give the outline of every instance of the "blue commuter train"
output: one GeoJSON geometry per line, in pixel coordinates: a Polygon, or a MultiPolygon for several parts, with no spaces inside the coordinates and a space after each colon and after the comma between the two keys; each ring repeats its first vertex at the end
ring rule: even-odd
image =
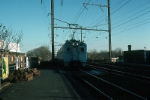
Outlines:
{"type": "Polygon", "coordinates": [[[57,59],[58,59],[62,62],[65,67],[84,67],[86,66],[87,56],[87,47],[86,43],[79,41],[80,40],[70,39],[72,40],[67,40],[59,50],[57,53],[57,59]]]}

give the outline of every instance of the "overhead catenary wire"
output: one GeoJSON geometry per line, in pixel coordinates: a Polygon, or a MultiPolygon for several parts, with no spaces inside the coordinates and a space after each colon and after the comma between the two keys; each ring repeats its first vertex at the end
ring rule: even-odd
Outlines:
{"type": "MultiPolygon", "coordinates": [[[[113,37],[114,35],[120,34],[126,31],[129,31],[129,30],[139,27],[140,26],[150,23],[150,20],[149,21],[146,20],[145,22],[143,22],[141,21],[140,23],[142,24],[139,24],[139,22],[137,23],[138,25],[132,27],[126,28],[124,30],[121,30],[122,31],[112,34],[113,37]],[[142,23],[141,22],[142,22],[142,23]]],[[[91,45],[97,41],[97,42],[103,39],[105,39],[106,37],[102,37],[99,40],[93,40],[93,41],[90,41],[90,43],[87,43],[91,45]]]]}
{"type": "MultiPolygon", "coordinates": [[[[71,23],[73,24],[77,23],[76,22],[79,18],[85,9],[85,7],[81,6],[80,10],[79,11],[76,15],[76,16],[71,23]]],[[[88,4],[90,1],[92,0],[88,0],[88,4]]],[[[70,30],[67,32],[68,33],[70,30]]]]}
{"type": "MultiPolygon", "coordinates": [[[[123,19],[119,18],[121,19],[119,23],[119,20],[116,24],[116,22],[111,23],[114,25],[116,25],[111,29],[114,30],[120,28],[118,29],[122,29],[123,30],[118,30],[114,33],[120,34],[118,33],[122,33],[129,30],[133,29],[140,26],[144,25],[150,21],[147,20],[146,22],[145,20],[143,24],[142,21],[137,24],[139,25],[136,25],[136,22],[133,22],[134,21],[139,18],[143,18],[144,15],[148,15],[150,13],[147,11],[141,10],[141,12],[138,11],[138,12],[136,10],[142,6],[138,6],[135,8],[129,10],[131,11],[126,12],[121,15],[120,15],[114,18],[120,17],[119,16],[126,15],[132,11],[134,11],[134,13],[132,13],[132,15],[125,18],[121,18],[123,19]],[[131,22],[133,23],[131,24],[135,26],[128,27],[130,26],[131,22]],[[128,24],[130,24],[127,26],[123,26],[127,24],[128,24]],[[133,19],[133,20],[130,19],[134,18],[133,19]],[[135,27],[133,28],[131,27],[135,27]],[[139,15],[138,13],[139,12],[139,15]]],[[[130,0],[126,1],[123,2],[123,1],[124,0],[120,1],[116,3],[115,2],[116,6],[114,6],[113,10],[111,14],[112,14],[112,18],[113,16],[113,15],[117,13],[117,12],[123,10],[120,8],[126,7],[126,5],[130,3],[130,0]],[[118,3],[119,5],[116,4],[118,3]]],[[[108,19],[106,17],[108,16],[105,16],[103,21],[102,22],[104,23],[101,23],[101,19],[100,21],[96,21],[91,25],[93,26],[89,25],[89,28],[93,27],[97,28],[95,27],[99,28],[103,26],[104,28],[106,24],[107,26],[107,23],[108,22],[104,21],[108,19]]],[[[97,36],[98,36],[100,40],[101,38],[101,34],[93,34],[90,32],[91,34],[89,38],[86,34],[86,36],[85,40],[92,41],[90,42],[95,43],[93,42],[99,40],[97,39],[95,40],[96,35],[97,36]]],[[[83,15],[82,15],[85,10],[86,10],[87,13],[89,13],[86,9],[83,11],[81,10],[83,9],[79,10],[79,14],[78,12],[75,18],[72,22],[75,24],[83,15]]],[[[85,21],[86,22],[85,18],[83,21],[83,25],[85,21]]],[[[103,38],[105,39],[105,37],[103,34],[102,37],[103,38]]],[[[65,32],[66,36],[68,35],[67,32],[65,32]]],[[[143,6],[146,4],[144,1],[143,6]]],[[[69,22],[66,22],[66,26],[68,23],[69,22]]],[[[82,6],[81,8],[83,8],[82,6]]],[[[85,17],[87,17],[86,15],[85,17]]],[[[86,25],[85,27],[87,27],[86,25]]],[[[86,32],[88,32],[87,30],[86,32]]],[[[113,34],[112,36],[114,36],[113,34]]]]}
{"type": "MultiPolygon", "coordinates": [[[[66,37],[66,35],[71,31],[69,30],[66,32],[65,32],[63,36],[66,37]]],[[[80,14],[80,11],[83,12],[81,11],[83,7],[81,5],[81,7],[78,13],[77,12],[77,16],[79,12],[80,14]]],[[[67,22],[59,20],[62,22],[65,22],[67,24],[69,23],[67,22]]],[[[74,17],[74,20],[77,20],[77,18],[75,19],[74,17]]],[[[74,21],[71,22],[72,24],[73,22],[74,21]]],[[[76,22],[74,22],[74,23],[75,23],[76,22]]]]}
{"type": "Polygon", "coordinates": [[[111,28],[113,29],[125,24],[130,22],[134,20],[147,14],[150,13],[150,11],[148,11],[142,14],[140,14],[140,15],[130,19],[127,21],[120,24],[115,27],[111,28]]]}
{"type": "Polygon", "coordinates": [[[111,9],[112,8],[111,10],[116,9],[114,8],[118,7],[119,4],[120,6],[121,2],[122,4],[124,0],[119,0],[119,2],[118,2],[113,5],[112,5],[111,9]]]}
{"type": "MultiPolygon", "coordinates": [[[[97,27],[97,26],[106,25],[106,24],[99,24],[105,20],[107,20],[108,16],[106,15],[106,13],[104,13],[104,10],[103,12],[105,16],[100,17],[99,19],[96,20],[89,25],[88,25],[88,28],[97,27]],[[90,26],[93,25],[95,22],[99,22],[95,25],[94,26],[90,26]],[[100,21],[99,21],[100,20],[100,21]]],[[[113,9],[118,6],[117,5],[121,4],[124,0],[117,2],[116,4],[111,7],[113,9]]],[[[106,12],[106,11],[105,11],[106,12]]]]}
{"type": "MultiPolygon", "coordinates": [[[[82,6],[81,7],[79,11],[76,15],[76,16],[72,22],[74,25],[78,19],[86,8],[82,6]]],[[[88,3],[91,1],[92,0],[89,0],[88,3]]]]}
{"type": "MultiPolygon", "coordinates": [[[[114,11],[109,15],[111,15],[122,8],[123,7],[131,1],[132,0],[129,0],[126,2],[121,6],[114,11]]],[[[99,23],[101,23],[105,20],[107,19],[108,15],[105,17],[96,24],[97,25],[95,25],[91,27],[95,27],[102,25],[99,23]],[[99,25],[99,24],[100,24],[101,25],[99,25]]],[[[120,2],[120,4],[121,4],[121,3],[120,2]]]]}
{"type": "Polygon", "coordinates": [[[142,23],[146,23],[149,22],[150,18],[146,19],[145,19],[135,23],[131,24],[130,24],[126,27],[121,27],[118,29],[124,29],[130,27],[130,28],[134,26],[141,25],[145,25],[142,23]]]}
{"type": "MultiPolygon", "coordinates": [[[[49,29],[50,25],[49,24],[50,20],[49,22],[47,7],[46,9],[45,2],[44,0],[41,0],[41,6],[43,15],[43,19],[45,24],[45,26],[47,29],[48,31],[49,29]]],[[[49,31],[47,34],[48,34],[48,39],[49,37],[49,33],[50,35],[49,31]]],[[[50,43],[49,42],[49,44],[50,44],[50,43]]]]}
{"type": "MultiPolygon", "coordinates": [[[[64,4],[64,0],[61,0],[60,2],[60,6],[58,14],[58,18],[61,19],[62,19],[63,15],[63,7],[65,3],[64,4]]],[[[63,35],[65,34],[59,34],[58,37],[61,37],[61,43],[63,43],[63,35]]],[[[56,33],[59,32],[57,29],[55,31],[56,33]]],[[[61,23],[57,24],[57,26],[61,25],[59,24],[61,23]]],[[[55,40],[57,41],[57,37],[55,40]]],[[[54,19],[55,19],[55,18],[54,17],[54,19]]]]}
{"type": "Polygon", "coordinates": [[[115,12],[119,10],[131,1],[132,0],[129,0],[126,2],[114,11],[111,13],[111,15],[115,13],[115,12]]]}
{"type": "Polygon", "coordinates": [[[150,1],[146,2],[137,7],[136,7],[132,9],[127,12],[125,12],[125,13],[118,16],[114,18],[113,19],[113,20],[121,17],[122,16],[127,15],[129,13],[141,8],[141,7],[147,5],[145,4],[150,3],[148,2],[150,1]]]}
{"type": "MultiPolygon", "coordinates": [[[[137,18],[140,16],[136,17],[137,18]]],[[[118,26],[120,26],[119,24],[118,26]]],[[[145,4],[145,3],[144,2],[144,4],[145,4]]],[[[96,26],[95,25],[95,27],[96,27],[96,26]]]]}
{"type": "Polygon", "coordinates": [[[134,28],[136,28],[143,25],[150,23],[150,21],[145,21],[147,22],[141,22],[143,23],[139,22],[142,23],[132,27],[130,27],[119,32],[112,34],[112,36],[118,34],[122,33],[126,31],[128,31],[134,28]]]}
{"type": "MultiPolygon", "coordinates": [[[[146,12],[140,15],[139,14],[144,11],[148,10],[149,9],[150,10],[150,7],[147,7],[147,8],[140,10],[139,12],[133,14],[133,15],[127,17],[128,17],[119,21],[114,23],[113,25],[117,24],[117,23],[122,22],[125,20],[129,19],[129,20],[121,24],[124,24],[134,20],[140,17],[141,17],[149,13],[149,11],[146,12]],[[138,16],[135,16],[136,15],[138,14],[138,16]],[[134,16],[135,16],[135,17],[134,16]]],[[[121,25],[116,26],[117,27],[121,25]]]]}
{"type": "MultiPolygon", "coordinates": [[[[66,37],[70,31],[69,29],[68,31],[63,34],[64,37],[66,37]]],[[[63,21],[59,20],[60,22],[64,22],[64,23],[68,24],[68,22],[63,21]]],[[[82,7],[82,5],[80,9],[81,11],[82,7]]],[[[72,21],[71,23],[73,23],[72,21]]]]}
{"type": "MultiPolygon", "coordinates": [[[[90,37],[89,39],[85,39],[88,40],[88,43],[93,37],[96,37],[95,34],[92,35],[92,37],[90,37]]],[[[95,5],[95,4],[91,4],[91,5],[95,5]]],[[[103,25],[107,25],[107,24],[103,24],[103,25]]],[[[96,5],[96,6],[99,6],[99,5],[96,5]]],[[[104,5],[104,6],[107,6],[107,5],[104,5]]],[[[88,3],[87,3],[88,4],[88,3]]],[[[100,6],[101,6],[101,5],[100,6]]],[[[102,5],[103,6],[103,5],[102,5]]],[[[97,7],[98,8],[98,7],[97,7]]],[[[103,12],[103,11],[102,12],[103,12]]],[[[97,21],[96,21],[97,22],[97,21]]],[[[93,28],[93,27],[92,28],[93,28]]]]}
{"type": "MultiPolygon", "coordinates": [[[[83,10],[79,13],[77,14],[79,14],[76,18],[75,21],[79,18],[80,15],[83,11],[83,10]]],[[[92,0],[87,1],[90,2],[92,0]]],[[[68,23],[67,22],[67,24],[68,24],[68,23]]]]}
{"type": "MultiPolygon", "coordinates": [[[[137,9],[138,9],[148,3],[150,1],[148,1],[139,6],[133,9],[132,9],[129,11],[125,13],[114,18],[113,19],[113,20],[128,14],[130,12],[132,12],[136,10],[137,9]]],[[[102,20],[95,25],[91,27],[97,27],[102,25],[103,24],[99,24],[105,19],[102,20]]],[[[120,22],[124,22],[122,21],[125,20],[131,17],[134,17],[132,16],[136,14],[134,14],[129,17],[121,20],[120,22]]],[[[114,22],[113,25],[115,24],[114,22]]],[[[116,23],[118,23],[117,21],[116,23]]],[[[123,3],[123,5],[124,5],[124,4],[123,3]]],[[[146,10],[146,9],[145,8],[145,10],[146,10]]],[[[144,10],[143,9],[143,11],[144,11],[144,10]]],[[[112,17],[113,17],[113,16],[112,15],[112,17]]]]}

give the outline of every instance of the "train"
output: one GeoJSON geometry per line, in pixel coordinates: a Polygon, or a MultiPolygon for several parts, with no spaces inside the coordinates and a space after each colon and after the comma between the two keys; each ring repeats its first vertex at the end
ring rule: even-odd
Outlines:
{"type": "Polygon", "coordinates": [[[73,67],[75,68],[80,67],[84,67],[86,66],[87,56],[87,47],[86,43],[83,43],[85,42],[78,40],[72,39],[70,40],[66,40],[66,41],[58,51],[57,54],[57,59],[63,63],[64,67],[70,67],[74,68],[73,67]]]}

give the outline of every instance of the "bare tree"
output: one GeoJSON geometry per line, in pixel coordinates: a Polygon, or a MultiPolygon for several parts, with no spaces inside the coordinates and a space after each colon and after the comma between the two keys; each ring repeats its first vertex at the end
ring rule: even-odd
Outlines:
{"type": "Polygon", "coordinates": [[[91,50],[87,53],[89,61],[90,60],[97,60],[98,56],[98,52],[94,49],[95,50],[91,50]]]}
{"type": "Polygon", "coordinates": [[[51,51],[50,51],[48,46],[41,46],[39,47],[34,49],[27,52],[26,55],[29,57],[38,57],[43,61],[49,61],[51,58],[51,51]]]}
{"type": "MultiPolygon", "coordinates": [[[[6,47],[7,47],[8,47],[9,43],[13,43],[17,44],[18,47],[18,44],[22,45],[23,35],[22,31],[15,32],[9,27],[10,28],[5,28],[7,27],[1,24],[0,25],[0,39],[1,41],[5,41],[6,47]]],[[[10,49],[11,49],[10,47],[9,49],[7,48],[9,50],[10,49]]],[[[13,49],[13,46],[12,47],[13,49]]],[[[17,50],[16,51],[17,53],[17,50]]]]}
{"type": "MultiPolygon", "coordinates": [[[[9,26],[9,28],[5,28],[7,27],[1,24],[0,25],[0,51],[1,49],[0,53],[1,51],[0,55],[1,53],[0,57],[1,55],[0,59],[3,57],[7,56],[9,57],[11,55],[10,52],[15,52],[16,54],[15,53],[16,57],[15,55],[16,59],[15,57],[16,61],[16,66],[20,67],[21,62],[19,62],[19,53],[20,55],[19,51],[20,52],[19,48],[19,44],[22,45],[23,34],[22,31],[18,31],[18,32],[13,31],[9,26]]],[[[17,70],[17,67],[16,68],[17,70]]]]}
{"type": "MultiPolygon", "coordinates": [[[[89,50],[91,51],[87,52],[88,58],[90,60],[100,60],[109,59],[109,54],[108,56],[109,52],[106,50],[102,50],[99,52],[94,49],[95,50],[89,50]]],[[[122,49],[121,48],[117,48],[114,50],[112,50],[112,57],[118,57],[122,55],[122,49]]]]}
{"type": "Polygon", "coordinates": [[[116,49],[112,51],[112,57],[118,57],[122,55],[122,49],[120,48],[116,48],[116,49]]]}

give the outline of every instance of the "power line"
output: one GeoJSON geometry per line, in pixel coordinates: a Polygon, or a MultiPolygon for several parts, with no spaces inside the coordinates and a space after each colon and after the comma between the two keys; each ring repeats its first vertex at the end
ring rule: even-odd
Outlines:
{"type": "Polygon", "coordinates": [[[148,11],[140,15],[130,19],[130,20],[127,21],[121,24],[117,25],[118,26],[111,28],[113,29],[125,24],[132,21],[136,19],[149,13],[150,13],[150,11],[148,11]]]}
{"type": "MultiPolygon", "coordinates": [[[[124,6],[130,2],[132,0],[128,0],[128,1],[123,4],[123,5],[118,8],[112,13],[109,15],[111,15],[122,8],[124,6]]],[[[106,19],[105,18],[103,19],[96,24],[97,25],[95,25],[91,27],[96,27],[100,25],[98,24],[102,22],[106,19]]],[[[108,16],[107,15],[107,17],[108,17],[108,16]]]]}
{"type": "MultiPolygon", "coordinates": [[[[76,17],[74,22],[72,23],[76,23],[76,22],[85,9],[86,8],[82,6],[80,9],[81,11],[80,13],[79,11],[77,15],[79,16],[76,17]],[[82,9],[83,10],[81,10],[81,9],[82,9]]],[[[92,0],[89,0],[88,3],[91,1],[92,0]]]]}
{"type": "MultiPolygon", "coordinates": [[[[72,20],[72,23],[74,23],[76,22],[81,14],[84,10],[83,6],[82,5],[79,11],[76,16],[78,16],[74,18],[74,22],[72,20]],[[80,11],[81,11],[81,12],[80,13],[80,11]]],[[[69,31],[65,33],[65,36],[69,33],[70,29],[69,31]]]]}
{"type": "MultiPolygon", "coordinates": [[[[150,20],[148,19],[150,19],[150,18],[145,20],[143,20],[147,22],[145,22],[141,21],[137,23],[135,23],[136,26],[131,27],[127,29],[121,31],[117,33],[112,34],[112,36],[123,33],[123,32],[128,31],[132,29],[136,28],[143,25],[150,23],[150,20]],[[149,20],[149,21],[148,21],[146,20],[149,20]],[[139,24],[140,22],[141,24],[139,24]],[[141,22],[142,22],[143,23],[141,23],[141,22]],[[139,25],[136,25],[137,24],[139,25]]],[[[95,42],[96,41],[98,40],[96,40],[89,43],[90,44],[91,44],[95,42]]],[[[103,39],[105,38],[104,36],[103,39]]],[[[130,26],[131,26],[131,25],[130,24],[130,26]]],[[[102,39],[102,38],[101,37],[101,39],[102,39]]]]}
{"type": "Polygon", "coordinates": [[[111,13],[111,15],[122,8],[123,7],[131,1],[132,0],[129,0],[126,2],[114,11],[111,13]]]}
{"type": "MultiPolygon", "coordinates": [[[[99,6],[100,7],[101,6],[107,7],[107,5],[99,5],[99,4],[93,4],[93,3],[92,4],[89,4],[89,3],[84,3],[84,5],[95,5],[95,6],[99,6]]],[[[88,41],[90,41],[93,37],[96,37],[95,34],[92,35],[92,37],[88,38],[88,41]]],[[[88,28],[93,28],[93,27],[88,27],[88,28]]],[[[104,12],[101,8],[102,12],[104,12]]],[[[90,6],[90,7],[93,7],[93,6],[90,6]]],[[[105,24],[105,25],[108,25],[108,24],[105,24]]],[[[96,7],[97,9],[98,7],[96,7]]],[[[94,17],[92,17],[94,19],[94,17]]],[[[97,20],[95,22],[97,22],[97,20]]],[[[93,15],[93,14],[90,14],[93,15]]],[[[89,8],[88,9],[89,9],[89,8]]],[[[93,11],[92,11],[93,12],[93,11]]],[[[98,20],[99,20],[99,19],[98,20]]],[[[92,23],[93,24],[93,23],[92,23]]],[[[97,28],[96,28],[97,29],[97,28]]]]}
{"type": "MultiPolygon", "coordinates": [[[[147,22],[150,18],[143,20],[136,23],[131,24],[126,27],[129,27],[130,27],[138,25],[142,23],[143,25],[143,23],[147,23],[147,22]]],[[[120,28],[118,29],[122,29],[123,28],[124,30],[125,27],[120,28]]]]}
{"type": "MultiPolygon", "coordinates": [[[[118,28],[128,23],[130,23],[130,22],[135,20],[149,13],[149,11],[145,12],[144,13],[144,9],[143,11],[142,9],[140,13],[139,11],[130,16],[125,19],[122,19],[122,20],[115,23],[113,23],[113,25],[116,24],[116,26],[112,28],[113,30],[118,28]],[[119,23],[120,22],[122,23],[119,23]]],[[[115,8],[112,8],[115,10],[110,14],[113,14],[117,12],[118,10],[122,10],[120,9],[124,7],[131,1],[129,0],[125,2],[126,3],[122,2],[123,0],[117,3],[120,5],[115,6],[115,8]],[[114,9],[116,8],[117,6],[117,9],[114,9]]],[[[135,26],[131,27],[129,27],[130,25],[127,26],[127,28],[125,27],[124,26],[125,30],[121,30],[123,31],[117,33],[117,34],[119,33],[123,33],[121,32],[127,31],[132,29],[143,25],[147,23],[149,23],[149,21],[145,21],[143,24],[142,21],[140,25],[140,22],[137,26],[135,22],[135,26]]],[[[107,25],[104,21],[105,19],[106,21],[106,16],[102,21],[102,23],[100,19],[100,21],[95,21],[95,22],[91,24],[94,24],[96,22],[98,22],[98,24],[96,24],[91,28],[95,27],[99,27],[107,25]]],[[[85,10],[87,11],[89,10],[87,10],[84,8],[85,9],[83,12],[83,10],[82,6],[79,12],[78,12],[76,17],[75,18],[73,22],[74,24],[78,19],[79,21],[79,19],[83,13],[85,10]]],[[[128,15],[126,14],[132,11],[134,11],[139,8],[141,7],[139,6],[135,8],[130,10],[130,11],[125,13],[122,15],[120,15],[117,17],[115,19],[124,15],[128,15]]],[[[93,34],[92,37],[88,38],[89,41],[87,42],[92,41],[93,43],[94,39],[91,38],[96,36],[98,35],[93,34]]],[[[65,21],[59,20],[57,20],[63,23],[66,23],[68,25],[69,23],[65,21]]],[[[143,5],[144,6],[146,3],[143,4],[143,5]]],[[[66,33],[63,34],[67,35],[66,33]]],[[[85,21],[85,20],[86,19],[82,20],[85,21]]],[[[68,33],[70,31],[69,29],[68,33]]],[[[89,31],[88,29],[87,33],[89,31]]],[[[89,26],[88,28],[90,28],[89,26]]],[[[99,35],[101,35],[100,33],[99,35]]],[[[103,38],[105,38],[104,36],[103,38]]]]}
{"type": "Polygon", "coordinates": [[[145,22],[141,24],[131,27],[127,29],[121,31],[117,33],[112,34],[112,36],[113,36],[120,33],[130,30],[134,28],[136,28],[143,25],[150,23],[150,21],[146,21],[148,22],[145,22]]]}
{"type": "MultiPolygon", "coordinates": [[[[106,14],[104,14],[105,16],[104,18],[100,17],[99,19],[96,20],[94,22],[89,25],[88,25],[89,28],[97,27],[102,25],[107,25],[107,24],[99,24],[105,20],[107,20],[107,18],[108,16],[106,16],[106,14]],[[94,24],[95,22],[98,22],[96,25],[92,26],[91,25],[94,24]],[[100,22],[99,20],[101,20],[100,22]],[[102,19],[102,20],[101,20],[102,19]],[[91,27],[90,27],[91,26],[91,27]]],[[[113,9],[118,6],[117,5],[121,4],[122,3],[122,1],[124,1],[125,0],[120,1],[117,3],[115,5],[111,7],[113,9]],[[113,7],[114,7],[114,8],[113,7]]],[[[103,12],[104,13],[104,11],[103,12]]]]}
{"type": "MultiPolygon", "coordinates": [[[[139,24],[139,25],[134,26],[124,30],[118,33],[121,33],[125,31],[127,31],[132,29],[141,26],[142,25],[150,23],[150,21],[147,22],[143,22],[142,24],[139,24]]],[[[138,18],[150,12],[149,11],[141,15],[135,17],[136,20],[138,18]]],[[[143,11],[146,10],[144,9],[143,11]]],[[[135,23],[138,24],[138,23],[135,23]]],[[[113,35],[115,35],[113,34],[113,35]]],[[[133,17],[133,16],[132,16],[133,17]]],[[[134,18],[133,18],[134,19],[134,18]]],[[[130,20],[131,21],[131,20],[130,20]]],[[[141,21],[142,22],[142,21],[141,21]]],[[[118,25],[119,26],[119,25],[118,25]]],[[[91,42],[92,43],[92,42],[91,42]]]]}
{"type": "MultiPolygon", "coordinates": [[[[115,34],[120,34],[126,31],[128,31],[132,29],[136,28],[143,25],[150,23],[150,21],[147,21],[148,20],[150,19],[150,18],[146,20],[145,21],[147,22],[144,22],[140,24],[129,28],[121,31],[117,33],[112,34],[112,36],[117,35],[115,34]]],[[[96,41],[98,40],[96,40],[89,43],[93,45],[91,46],[95,45],[91,43],[94,43],[96,41]]],[[[137,25],[139,23],[138,21],[137,25]]],[[[103,40],[105,38],[104,36],[103,40]]],[[[142,22],[142,21],[141,20],[141,22],[142,22]]],[[[102,38],[101,37],[101,39],[102,39],[102,38]]],[[[97,48],[97,47],[96,46],[96,48],[97,48]]]]}
{"type": "Polygon", "coordinates": [[[60,20],[61,19],[54,18],[54,19],[59,21],[63,23],[70,24],[68,22],[60,20]]]}
{"type": "MultiPolygon", "coordinates": [[[[48,31],[49,29],[49,22],[48,18],[47,11],[44,0],[41,0],[41,6],[43,15],[43,19],[44,19],[45,26],[47,29],[48,31]],[[46,22],[46,20],[47,20],[47,21],[46,22]]],[[[47,34],[49,34],[48,32],[47,34]]]]}
{"type": "Polygon", "coordinates": [[[136,10],[137,9],[138,9],[148,3],[150,1],[146,2],[139,6],[125,13],[114,18],[112,19],[116,19],[127,14],[136,10]]]}
{"type": "Polygon", "coordinates": [[[122,3],[123,3],[124,0],[119,0],[118,4],[117,2],[113,7],[112,5],[112,10],[122,3]]]}

